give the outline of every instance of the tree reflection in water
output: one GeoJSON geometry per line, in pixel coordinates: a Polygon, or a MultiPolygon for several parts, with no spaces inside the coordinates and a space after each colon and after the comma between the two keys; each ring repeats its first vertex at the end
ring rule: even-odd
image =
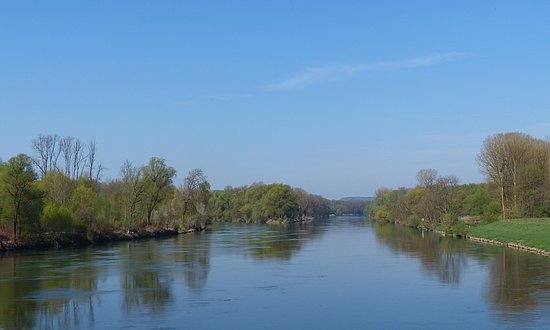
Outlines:
{"type": "Polygon", "coordinates": [[[550,309],[550,262],[549,258],[507,248],[475,243],[464,240],[448,237],[442,237],[432,233],[420,234],[417,230],[391,224],[375,223],[373,227],[378,240],[397,253],[405,253],[420,260],[423,268],[430,274],[434,274],[441,283],[452,283],[458,285],[468,260],[472,259],[487,267],[488,277],[485,295],[487,300],[500,317],[509,321],[519,322],[518,313],[539,309],[550,309]]]}
{"type": "Polygon", "coordinates": [[[92,264],[89,250],[80,250],[69,258],[61,253],[53,253],[49,255],[47,264],[42,258],[29,258],[15,254],[0,258],[0,312],[0,328],[7,329],[16,329],[37,327],[41,329],[60,328],[73,328],[94,323],[94,305],[99,301],[99,297],[93,295],[97,288],[97,268],[92,264]]]}
{"type": "Polygon", "coordinates": [[[378,240],[383,243],[395,252],[404,253],[419,259],[424,270],[429,274],[433,275],[442,283],[456,285],[460,283],[461,274],[465,265],[467,260],[467,256],[463,248],[465,242],[451,237],[443,237],[430,233],[422,234],[416,230],[396,225],[381,223],[374,223],[374,231],[378,240]]]}
{"type": "Polygon", "coordinates": [[[241,244],[248,247],[251,256],[258,259],[272,259],[284,261],[290,260],[294,254],[298,252],[303,247],[305,243],[320,235],[326,231],[326,227],[308,223],[300,223],[288,225],[271,225],[268,230],[261,230],[248,235],[244,235],[241,239],[241,244]]]}
{"type": "Polygon", "coordinates": [[[499,249],[499,252],[491,261],[489,269],[489,285],[487,289],[488,300],[500,312],[502,317],[508,317],[515,312],[521,312],[530,310],[536,308],[550,308],[550,265],[547,258],[510,249],[499,249]]]}
{"type": "Polygon", "coordinates": [[[163,261],[163,257],[157,239],[137,242],[129,242],[123,245],[119,251],[120,256],[124,263],[121,283],[124,297],[123,301],[126,313],[139,312],[157,312],[163,310],[166,305],[172,301],[172,290],[171,286],[173,279],[171,273],[166,269],[163,261]]]}
{"type": "Polygon", "coordinates": [[[173,253],[173,261],[181,265],[183,270],[179,272],[184,280],[185,285],[195,294],[200,294],[206,285],[210,268],[210,242],[207,237],[208,234],[202,233],[198,233],[190,235],[184,235],[177,241],[182,246],[173,253]]]}

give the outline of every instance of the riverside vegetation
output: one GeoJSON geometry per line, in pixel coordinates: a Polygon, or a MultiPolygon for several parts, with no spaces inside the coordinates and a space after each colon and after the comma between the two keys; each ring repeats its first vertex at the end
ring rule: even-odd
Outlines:
{"type": "Polygon", "coordinates": [[[550,251],[550,164],[550,141],[537,139],[522,133],[512,132],[489,136],[484,142],[477,158],[477,162],[487,179],[487,183],[459,185],[457,176],[438,176],[437,171],[433,169],[422,169],[417,174],[418,185],[413,188],[401,188],[395,189],[381,188],[377,190],[375,200],[365,210],[376,220],[393,222],[409,226],[465,236],[469,235],[506,243],[514,243],[550,251]]]}
{"type": "Polygon", "coordinates": [[[339,214],[362,213],[365,202],[330,201],[324,198],[284,184],[270,184],[256,183],[250,186],[211,191],[209,182],[201,169],[195,169],[189,172],[180,185],[174,185],[176,170],[168,165],[164,159],[152,157],[146,165],[136,166],[127,160],[120,168],[120,178],[102,181],[101,175],[104,168],[97,160],[95,142],[85,143],[73,137],[62,137],[51,134],[38,136],[32,143],[35,156],[20,154],[4,162],[0,161],[0,250],[27,247],[78,245],[99,241],[119,240],[164,235],[175,235],[183,232],[203,230],[209,221],[260,222],[287,223],[325,217],[332,213],[339,214]]]}

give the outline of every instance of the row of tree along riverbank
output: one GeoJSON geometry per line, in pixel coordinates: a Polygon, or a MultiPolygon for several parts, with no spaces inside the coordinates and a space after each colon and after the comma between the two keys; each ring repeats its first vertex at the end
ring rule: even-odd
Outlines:
{"type": "MultiPolygon", "coordinates": [[[[401,188],[395,189],[381,188],[377,190],[375,200],[365,209],[375,220],[387,221],[418,228],[441,231],[447,234],[454,234],[466,237],[475,237],[478,232],[474,227],[478,226],[480,230],[486,225],[500,219],[535,218],[550,218],[550,142],[534,138],[522,133],[503,133],[488,137],[484,142],[477,158],[478,164],[487,178],[487,183],[459,185],[457,176],[438,176],[436,169],[421,169],[417,174],[418,185],[413,188],[401,188]]],[[[506,242],[499,235],[492,236],[488,230],[485,239],[517,244],[524,242],[527,246],[540,248],[529,239],[531,232],[530,228],[547,222],[550,229],[550,219],[539,220],[535,223],[523,220],[514,220],[514,226],[509,226],[511,220],[500,221],[492,225],[514,232],[514,242],[506,242]]],[[[543,248],[550,249],[550,245],[543,248]]]]}
{"type": "Polygon", "coordinates": [[[146,164],[137,167],[127,160],[121,167],[119,178],[102,181],[102,166],[97,159],[95,142],[84,143],[73,137],[60,137],[56,135],[41,135],[31,142],[35,153],[32,157],[21,153],[5,162],[0,161],[0,249],[90,244],[94,242],[172,235],[184,232],[203,230],[210,221],[218,221],[269,223],[288,223],[327,217],[331,214],[362,213],[365,204],[360,202],[331,201],[324,198],[284,184],[269,184],[257,183],[250,186],[228,187],[222,190],[212,191],[206,176],[201,169],[193,169],[178,186],[173,182],[177,172],[162,159],[154,157],[146,164]]]}

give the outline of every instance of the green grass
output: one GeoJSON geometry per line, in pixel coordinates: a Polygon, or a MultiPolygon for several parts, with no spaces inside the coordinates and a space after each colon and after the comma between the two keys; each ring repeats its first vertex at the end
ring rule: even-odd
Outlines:
{"type": "Polygon", "coordinates": [[[469,227],[466,232],[472,236],[508,243],[519,243],[526,246],[542,249],[546,251],[550,251],[550,218],[538,219],[512,219],[502,220],[486,224],[469,227]]]}

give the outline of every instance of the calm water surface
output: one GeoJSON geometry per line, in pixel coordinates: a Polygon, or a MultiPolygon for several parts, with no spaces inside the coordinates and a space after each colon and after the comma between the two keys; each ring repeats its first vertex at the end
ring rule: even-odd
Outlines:
{"type": "Polygon", "coordinates": [[[11,329],[30,328],[100,328],[277,329],[452,328],[487,328],[550,327],[550,258],[430,234],[391,225],[374,223],[359,217],[337,217],[314,225],[280,226],[226,224],[213,226],[208,232],[165,239],[136,241],[78,249],[65,249],[11,254],[0,257],[0,328],[11,329]]]}

